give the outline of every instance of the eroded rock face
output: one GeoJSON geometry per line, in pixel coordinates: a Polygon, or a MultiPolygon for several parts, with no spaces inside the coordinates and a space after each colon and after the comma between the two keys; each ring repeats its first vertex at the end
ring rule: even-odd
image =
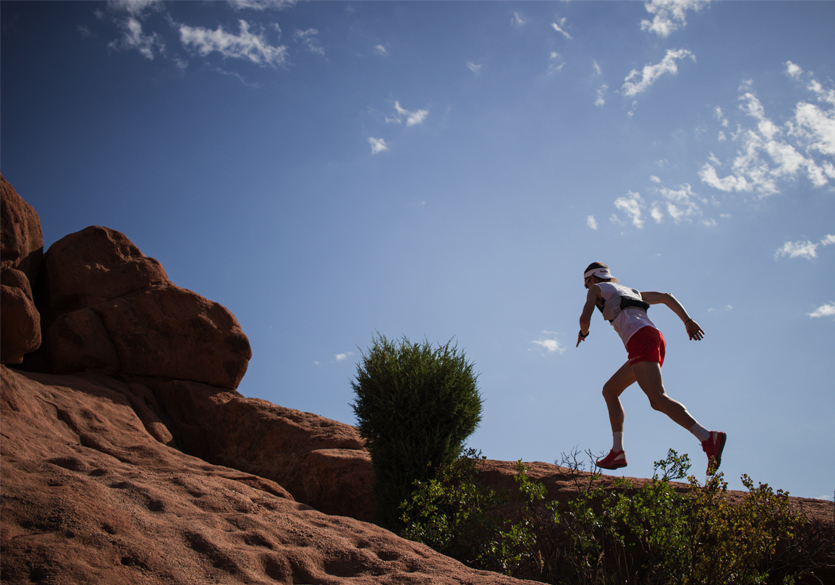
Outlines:
{"type": "Polygon", "coordinates": [[[190,382],[169,382],[149,379],[142,382],[153,389],[163,411],[172,417],[172,432],[178,439],[183,450],[211,462],[242,470],[280,483],[298,500],[329,514],[348,516],[370,522],[374,516],[373,473],[370,456],[358,431],[355,427],[312,414],[275,405],[265,400],[243,397],[237,393],[223,392],[218,388],[190,382]]]}
{"type": "Polygon", "coordinates": [[[0,363],[7,364],[18,364],[22,362],[24,355],[38,349],[42,340],[40,322],[40,317],[33,300],[29,281],[24,272],[10,268],[0,270],[0,280],[2,287],[0,294],[0,339],[2,343],[0,351],[0,363]]]}
{"type": "Polygon", "coordinates": [[[57,316],[80,309],[97,305],[157,285],[168,284],[168,278],[161,264],[157,260],[145,256],[123,233],[104,227],[92,226],[66,236],[52,244],[44,257],[42,293],[46,326],[47,330],[57,316]]]}
{"type": "Polygon", "coordinates": [[[39,217],[34,208],[20,197],[9,182],[0,174],[0,238],[2,242],[2,255],[0,255],[0,269],[15,268],[24,273],[30,281],[34,282],[37,276],[43,254],[43,237],[39,217]]]}
{"type": "Polygon", "coordinates": [[[0,311],[2,327],[0,331],[0,364],[20,364],[24,355],[38,349],[42,341],[40,316],[33,300],[31,284],[37,277],[43,253],[43,239],[39,218],[34,208],[22,199],[4,177],[0,174],[0,237],[2,241],[0,252],[0,279],[2,286],[0,293],[0,311]]]}
{"type": "Polygon", "coordinates": [[[45,320],[44,351],[55,372],[65,373],[95,369],[128,376],[147,376],[194,381],[230,389],[236,388],[245,374],[251,354],[250,345],[233,314],[221,305],[171,283],[159,261],[144,255],[124,234],[108,228],[93,226],[65,237],[51,246],[44,259],[38,297],[45,320]]]}
{"type": "Polygon", "coordinates": [[[0,539],[3,582],[13,585],[36,582],[77,584],[128,583],[191,585],[206,583],[297,583],[379,585],[410,583],[416,585],[511,585],[529,583],[492,573],[475,571],[422,545],[402,539],[383,529],[351,518],[327,515],[298,502],[277,483],[256,475],[208,463],[165,445],[148,434],[148,423],[137,418],[134,404],[144,401],[142,388],[93,373],[64,376],[15,372],[0,366],[3,428],[2,461],[3,477],[0,539]]]}

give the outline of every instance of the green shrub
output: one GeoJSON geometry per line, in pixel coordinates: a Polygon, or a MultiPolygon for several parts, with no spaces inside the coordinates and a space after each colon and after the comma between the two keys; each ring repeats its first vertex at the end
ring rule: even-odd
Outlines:
{"type": "Polygon", "coordinates": [[[361,435],[366,439],[375,475],[376,522],[397,532],[402,528],[399,517],[399,505],[409,497],[414,482],[432,479],[440,467],[450,464],[460,454],[467,438],[473,433],[481,419],[482,401],[478,390],[473,367],[451,342],[433,349],[428,342],[414,345],[405,338],[400,342],[390,342],[381,334],[373,339],[373,347],[362,357],[353,386],[356,396],[353,408],[361,435]]]}
{"type": "Polygon", "coordinates": [[[422,483],[403,506],[404,536],[424,543],[475,568],[498,571],[517,577],[552,583],[589,584],[672,584],[695,585],[821,583],[832,575],[833,537],[831,529],[811,525],[790,507],[788,494],[741,477],[748,494],[731,502],[722,473],[709,477],[703,486],[692,476],[684,483],[672,483],[686,478],[690,465],[689,458],[670,449],[666,459],[656,462],[653,479],[638,489],[628,480],[618,479],[604,487],[597,473],[586,474],[575,452],[572,459],[564,455],[561,463],[572,472],[577,493],[566,502],[546,501],[545,487],[527,477],[525,466],[518,462],[517,494],[500,494],[478,481],[477,458],[472,450],[438,474],[437,478],[422,483]]]}
{"type": "Polygon", "coordinates": [[[524,465],[518,461],[516,478],[519,497],[512,500],[510,493],[493,490],[478,481],[478,462],[484,458],[473,449],[468,449],[462,456],[440,470],[437,477],[427,481],[415,482],[415,488],[409,499],[401,505],[404,537],[422,543],[475,569],[495,571],[511,575],[534,556],[536,538],[532,514],[537,503],[544,499],[545,491],[542,485],[529,481],[524,465]]]}
{"type": "MultiPolygon", "coordinates": [[[[688,458],[669,449],[667,459],[655,463],[655,473],[652,481],[637,489],[627,480],[617,480],[615,490],[598,486],[584,491],[571,501],[558,521],[570,538],[573,555],[566,555],[567,565],[561,573],[580,583],[674,583],[686,585],[739,584],[766,583],[780,565],[775,553],[779,542],[790,542],[796,528],[803,525],[803,519],[790,509],[788,494],[773,490],[764,483],[755,488],[748,476],[742,476],[742,482],[749,492],[740,502],[729,502],[726,483],[721,473],[710,477],[703,486],[692,475],[688,479],[689,485],[674,486],[670,481],[684,478],[690,466],[688,458]]],[[[779,582],[791,581],[791,576],[783,574],[779,582]]]]}

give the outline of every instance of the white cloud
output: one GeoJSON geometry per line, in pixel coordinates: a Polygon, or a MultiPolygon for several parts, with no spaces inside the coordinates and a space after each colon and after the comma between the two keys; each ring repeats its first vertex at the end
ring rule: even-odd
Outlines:
{"type": "Polygon", "coordinates": [[[373,155],[382,152],[389,150],[386,144],[384,139],[378,138],[368,137],[368,141],[371,146],[371,154],[373,155]]]}
{"type": "Polygon", "coordinates": [[[598,229],[598,225],[597,221],[593,215],[588,215],[587,218],[586,223],[589,228],[593,230],[597,230],[598,229]]]}
{"type": "Polygon", "coordinates": [[[593,62],[593,66],[594,76],[598,76],[602,75],[602,70],[596,60],[594,60],[593,62]]]}
{"type": "Polygon", "coordinates": [[[134,16],[138,16],[148,8],[155,6],[161,6],[163,0],[108,0],[107,5],[109,9],[116,11],[125,11],[134,16]]]}
{"type": "Polygon", "coordinates": [[[287,50],[285,46],[271,46],[262,35],[250,33],[248,22],[239,20],[240,34],[227,33],[220,25],[215,31],[205,28],[180,25],[179,30],[181,43],[187,48],[195,50],[199,55],[205,57],[214,52],[218,52],[225,58],[244,59],[260,65],[280,65],[284,63],[287,57],[287,50]]]}
{"type": "MultiPolygon", "coordinates": [[[[643,200],[638,192],[629,191],[627,195],[616,199],[614,203],[615,207],[627,215],[634,226],[639,229],[643,228],[644,222],[642,215],[643,200]]],[[[620,222],[618,216],[613,216],[613,221],[620,222]]]]}
{"type": "Polygon", "coordinates": [[[480,64],[476,64],[471,61],[468,60],[466,63],[467,67],[474,73],[479,74],[482,67],[482,65],[480,64]]]}
{"type": "Polygon", "coordinates": [[[608,85],[604,84],[598,88],[596,92],[595,106],[601,107],[605,105],[605,96],[608,89],[608,85]]]}
{"type": "Polygon", "coordinates": [[[559,20],[559,24],[556,22],[552,22],[552,28],[556,31],[562,34],[566,39],[571,40],[572,36],[568,32],[564,30],[566,20],[565,16],[559,20]]]}
{"type": "Polygon", "coordinates": [[[514,12],[513,16],[511,20],[511,23],[517,26],[521,26],[521,25],[525,24],[526,21],[522,15],[521,16],[519,12],[514,12]]]}
{"type": "Polygon", "coordinates": [[[318,54],[324,56],[326,51],[321,47],[318,36],[319,32],[317,29],[311,28],[303,31],[298,29],[294,34],[294,39],[298,42],[302,43],[310,53],[318,54]]]}
{"type": "Polygon", "coordinates": [[[555,335],[553,332],[543,331],[540,339],[532,341],[531,343],[539,346],[547,353],[564,353],[566,349],[558,340],[556,337],[549,337],[555,335]]]}
{"type": "Polygon", "coordinates": [[[155,51],[162,53],[165,47],[160,37],[157,33],[143,34],[142,24],[132,16],[121,21],[119,24],[123,30],[123,34],[120,39],[112,41],[109,46],[115,49],[134,49],[149,60],[153,60],[155,55],[155,51]]]}
{"type": "Polygon", "coordinates": [[[686,10],[692,10],[697,12],[711,1],[709,0],[650,0],[644,3],[646,10],[655,16],[652,21],[645,20],[641,21],[641,29],[653,32],[662,37],[666,37],[673,32],[686,25],[686,10]]]}
{"type": "Polygon", "coordinates": [[[835,303],[831,302],[818,307],[815,311],[807,314],[810,318],[829,317],[835,317],[835,303]]]}
{"type": "Polygon", "coordinates": [[[817,258],[817,247],[824,246],[835,245],[835,235],[831,234],[826,234],[818,243],[814,243],[808,240],[804,241],[790,242],[785,242],[784,245],[775,252],[775,259],[787,256],[791,258],[795,258],[800,257],[810,259],[817,258]]]}
{"type": "Polygon", "coordinates": [[[386,47],[380,44],[379,44],[374,47],[374,50],[375,54],[382,56],[386,56],[388,55],[388,51],[386,47]]]}
{"type": "MultiPolygon", "coordinates": [[[[823,187],[835,178],[835,165],[831,159],[835,154],[835,91],[825,89],[814,80],[807,87],[820,104],[801,102],[796,104],[793,117],[781,124],[768,117],[762,104],[753,92],[750,81],[740,88],[739,111],[753,123],[745,126],[743,121],[731,135],[738,148],[726,176],[720,177],[717,168],[723,165],[712,153],[708,163],[704,164],[699,174],[702,181],[715,188],[727,192],[754,192],[763,197],[779,192],[780,182],[804,176],[816,187],[823,187]]],[[[728,126],[728,121],[717,107],[717,118],[722,126],[728,126]]],[[[788,71],[799,71],[800,67],[794,66],[788,71]]],[[[721,132],[720,141],[726,136],[721,132]]]]}
{"type": "Polygon", "coordinates": [[[790,61],[787,61],[786,64],[787,69],[786,72],[789,76],[798,79],[803,72],[803,69],[799,66],[795,64],[790,61]]]}
{"type": "Polygon", "coordinates": [[[423,123],[423,122],[428,115],[428,110],[422,109],[415,111],[410,111],[401,107],[399,101],[395,101],[395,116],[391,118],[387,117],[385,121],[390,122],[401,123],[405,118],[407,127],[423,123]]]}
{"type": "Polygon", "coordinates": [[[798,103],[796,107],[795,116],[797,127],[794,133],[802,140],[807,143],[810,150],[814,150],[826,155],[835,155],[835,110],[825,112],[815,105],[806,103],[798,103]]]}
{"type": "Polygon", "coordinates": [[[349,357],[353,355],[353,352],[346,352],[348,353],[344,353],[336,354],[334,357],[337,362],[346,361],[349,357]]]}
{"type": "Polygon", "coordinates": [[[775,252],[775,260],[781,257],[788,256],[791,258],[796,258],[800,257],[810,259],[815,258],[817,255],[816,250],[818,245],[807,240],[808,241],[789,242],[785,242],[784,245],[775,252]]]}
{"type": "Polygon", "coordinates": [[[234,9],[251,9],[255,10],[278,9],[288,8],[293,6],[297,0],[226,0],[234,9]]]}
{"type": "Polygon", "coordinates": [[[652,64],[645,65],[641,71],[633,69],[625,79],[625,82],[621,89],[621,93],[627,97],[636,95],[645,91],[650,87],[662,76],[666,74],[673,75],[677,73],[678,69],[676,61],[689,56],[695,62],[695,57],[688,49],[680,49],[676,51],[668,49],[666,54],[660,63],[652,65],[652,64]]]}

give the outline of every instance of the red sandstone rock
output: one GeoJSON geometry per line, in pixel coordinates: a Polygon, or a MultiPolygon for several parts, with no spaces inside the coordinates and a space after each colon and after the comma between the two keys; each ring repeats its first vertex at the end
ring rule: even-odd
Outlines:
{"type": "Polygon", "coordinates": [[[0,270],[0,280],[2,287],[0,294],[0,363],[7,364],[17,364],[22,362],[24,355],[37,349],[41,344],[40,316],[34,304],[28,278],[23,272],[12,268],[0,270]]]}
{"type": "Polygon", "coordinates": [[[46,333],[44,344],[52,368],[55,373],[66,373],[89,370],[99,370],[114,373],[119,371],[120,361],[115,348],[98,314],[92,308],[84,308],[66,314],[60,315],[46,333]]]}
{"type": "Polygon", "coordinates": [[[195,381],[231,389],[236,388],[245,374],[251,354],[249,343],[233,314],[220,305],[192,292],[172,285],[159,261],[146,256],[123,234],[104,227],[91,227],[61,239],[50,247],[44,259],[40,295],[44,317],[44,352],[56,373],[96,369],[132,376],[151,376],[195,381]]]}
{"type": "Polygon", "coordinates": [[[37,276],[43,253],[43,240],[39,218],[35,210],[19,196],[11,185],[0,174],[0,237],[2,244],[0,251],[0,277],[2,284],[0,295],[0,314],[2,318],[2,329],[0,333],[0,364],[21,364],[24,355],[37,349],[41,343],[40,316],[33,301],[31,286],[37,276]]]}
{"type": "Polygon", "coordinates": [[[153,287],[98,304],[92,308],[99,314],[119,357],[120,372],[125,375],[150,376],[188,380],[231,389],[236,388],[245,374],[251,354],[249,342],[232,313],[220,305],[190,291],[171,285],[153,287]]]}
{"type": "Polygon", "coordinates": [[[0,238],[2,242],[2,250],[0,254],[0,268],[5,269],[13,268],[22,271],[30,281],[34,282],[37,277],[43,254],[43,238],[39,216],[33,207],[21,198],[4,177],[0,173],[0,238]]]}
{"type": "Polygon", "coordinates": [[[43,279],[44,325],[47,330],[57,316],[117,298],[138,291],[169,282],[163,267],[157,260],[145,256],[124,234],[105,227],[92,226],[68,235],[51,245],[43,260],[43,279]]]}
{"type": "Polygon", "coordinates": [[[150,435],[131,407],[138,386],[91,374],[64,376],[18,373],[2,367],[2,441],[2,572],[4,584],[53,583],[93,584],[112,583],[174,584],[242,583],[376,584],[458,584],[511,585],[524,582],[488,572],[474,571],[419,544],[401,539],[382,528],[345,517],[329,516],[296,501],[277,483],[251,474],[207,463],[160,443],[150,435]]]}

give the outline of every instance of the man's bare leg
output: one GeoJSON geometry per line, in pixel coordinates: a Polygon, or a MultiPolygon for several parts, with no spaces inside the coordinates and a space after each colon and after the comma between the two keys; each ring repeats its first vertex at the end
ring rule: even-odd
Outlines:
{"type": "Polygon", "coordinates": [[[642,361],[630,366],[639,385],[649,399],[652,408],[665,414],[689,432],[697,422],[682,404],[670,398],[665,392],[659,362],[642,361]]]}
{"type": "Polygon", "coordinates": [[[625,389],[635,382],[636,378],[628,361],[604,384],[603,391],[603,396],[607,406],[611,427],[613,432],[622,432],[624,423],[625,413],[619,397],[625,389]]]}

